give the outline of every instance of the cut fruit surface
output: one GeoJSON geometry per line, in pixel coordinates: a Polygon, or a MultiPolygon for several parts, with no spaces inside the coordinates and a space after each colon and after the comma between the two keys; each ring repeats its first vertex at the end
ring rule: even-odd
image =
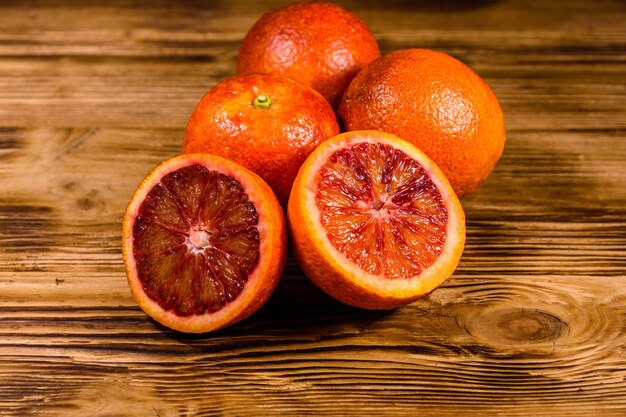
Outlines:
{"type": "Polygon", "coordinates": [[[441,195],[426,172],[418,162],[410,158],[404,153],[388,144],[363,142],[340,149],[333,153],[319,172],[320,180],[316,197],[317,208],[320,212],[321,222],[333,246],[368,273],[382,276],[390,279],[412,277],[433,264],[441,253],[446,235],[447,211],[441,195]]]}
{"type": "Polygon", "coordinates": [[[339,135],[323,144],[306,160],[299,173],[290,197],[288,214],[296,256],[304,271],[320,288],[341,301],[359,307],[373,309],[394,308],[408,303],[432,291],[451,275],[460,260],[465,240],[464,213],[456,195],[445,177],[434,163],[414,146],[392,135],[376,131],[356,131],[339,135]]]}
{"type": "Polygon", "coordinates": [[[191,332],[204,332],[217,329],[245,318],[260,307],[269,297],[276,286],[284,265],[286,246],[284,218],[279,203],[267,184],[254,174],[236,163],[211,155],[191,154],[170,159],[157,167],[146,177],[132,198],[125,215],[123,225],[123,253],[129,283],[133,296],[147,313],[161,323],[176,330],[191,332]]]}

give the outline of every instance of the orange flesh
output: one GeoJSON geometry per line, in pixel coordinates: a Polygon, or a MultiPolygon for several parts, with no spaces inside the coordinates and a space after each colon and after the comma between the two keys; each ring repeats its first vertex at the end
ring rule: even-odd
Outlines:
{"type": "Polygon", "coordinates": [[[419,163],[393,147],[383,144],[374,144],[363,142],[341,149],[332,154],[321,168],[316,199],[316,203],[321,215],[321,222],[332,245],[356,265],[371,274],[383,276],[390,279],[411,278],[433,264],[442,252],[446,236],[447,213],[441,194],[419,163]]]}
{"type": "Polygon", "coordinates": [[[133,228],[133,253],[137,266],[138,277],[146,294],[163,308],[180,316],[198,315],[217,311],[236,298],[242,291],[250,274],[258,263],[260,252],[260,241],[257,212],[240,183],[230,177],[199,165],[192,165],[167,174],[146,196],[139,209],[133,228]]]}

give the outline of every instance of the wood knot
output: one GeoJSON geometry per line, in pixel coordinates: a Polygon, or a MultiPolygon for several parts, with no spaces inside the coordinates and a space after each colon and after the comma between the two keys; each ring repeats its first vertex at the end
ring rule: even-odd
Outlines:
{"type": "Polygon", "coordinates": [[[520,343],[534,343],[544,341],[552,341],[559,337],[564,327],[564,323],[556,317],[548,313],[536,310],[528,310],[522,309],[520,310],[512,311],[499,315],[499,317],[494,317],[496,329],[495,333],[501,338],[520,343]]]}
{"type": "Polygon", "coordinates": [[[547,312],[534,309],[514,308],[500,308],[489,310],[471,317],[465,324],[467,331],[487,344],[493,346],[512,348],[516,351],[525,351],[537,353],[549,353],[555,340],[561,336],[567,328],[567,324],[557,317],[547,312]]]}

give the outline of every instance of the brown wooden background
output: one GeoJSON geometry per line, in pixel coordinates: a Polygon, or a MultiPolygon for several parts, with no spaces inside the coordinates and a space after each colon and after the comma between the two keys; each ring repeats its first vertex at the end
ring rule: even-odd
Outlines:
{"type": "Polygon", "coordinates": [[[247,321],[213,334],[192,336],[175,333],[151,321],[131,299],[123,270],[120,247],[120,221],[129,197],[143,176],[160,161],[178,153],[186,118],[204,91],[233,73],[239,42],[261,13],[286,2],[270,0],[161,1],[22,0],[0,2],[0,416],[347,416],[372,415],[625,416],[626,404],[626,2],[619,0],[524,1],[374,0],[340,2],[360,14],[371,25],[384,52],[407,47],[435,48],[453,54],[474,68],[493,87],[505,111],[508,135],[505,152],[493,175],[478,192],[462,200],[468,219],[468,241],[456,275],[429,297],[394,312],[363,312],[334,302],[308,282],[291,258],[278,290],[267,306],[247,321]]]}

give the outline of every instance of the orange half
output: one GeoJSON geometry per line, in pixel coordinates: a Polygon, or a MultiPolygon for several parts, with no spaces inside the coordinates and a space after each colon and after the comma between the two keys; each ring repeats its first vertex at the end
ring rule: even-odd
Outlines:
{"type": "Polygon", "coordinates": [[[378,131],[354,131],[339,135],[321,144],[308,158],[302,166],[295,181],[288,205],[288,217],[295,254],[302,269],[323,291],[346,304],[367,309],[391,309],[407,304],[433,291],[452,275],[461,257],[465,240],[465,216],[460,203],[449,182],[435,163],[413,145],[393,135],[378,131]]]}
{"type": "Polygon", "coordinates": [[[123,255],[128,281],[132,295],[146,313],[162,324],[176,330],[195,333],[212,331],[244,319],[263,305],[274,291],[284,266],[286,250],[286,232],[283,212],[272,190],[260,177],[238,164],[220,157],[206,154],[189,154],[172,158],[159,165],[144,179],[131,199],[123,220],[122,243],[123,255]]]}

